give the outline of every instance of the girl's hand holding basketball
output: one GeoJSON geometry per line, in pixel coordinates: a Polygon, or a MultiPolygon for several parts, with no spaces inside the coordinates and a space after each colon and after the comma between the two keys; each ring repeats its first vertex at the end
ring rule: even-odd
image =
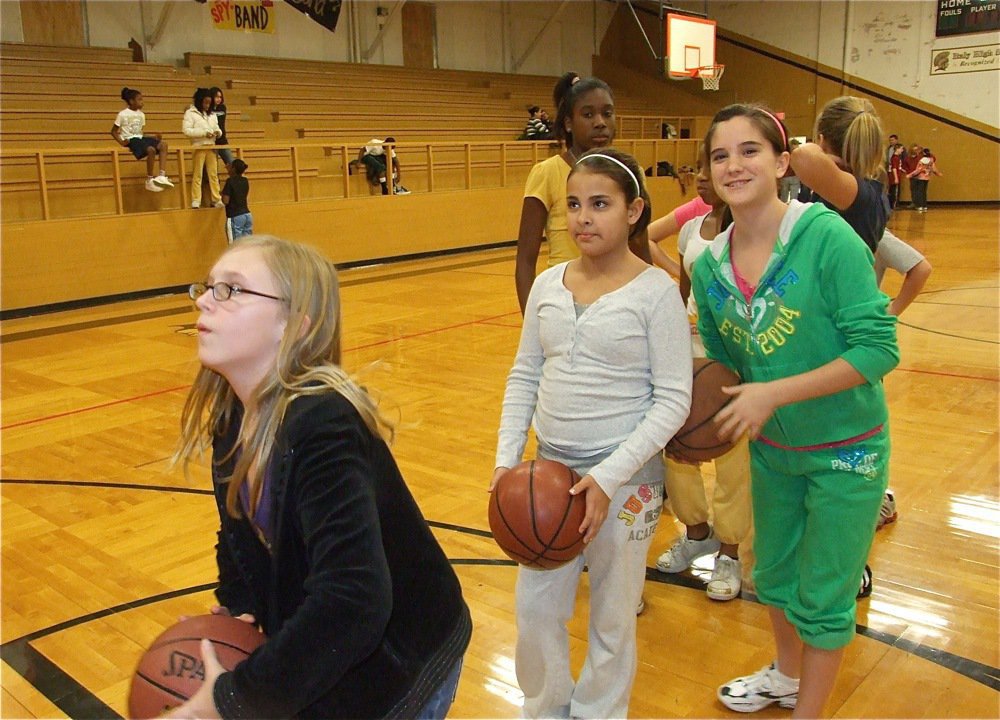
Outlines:
{"type": "Polygon", "coordinates": [[[509,468],[500,466],[495,469],[494,473],[488,488],[488,492],[493,492],[497,485],[500,478],[507,472],[508,472],[509,468]]]}
{"type": "MultiPolygon", "coordinates": [[[[219,605],[215,605],[210,608],[210,613],[214,615],[219,615],[232,616],[228,608],[219,605]]],[[[252,625],[256,625],[256,621],[254,615],[247,613],[243,613],[235,618],[241,621],[252,625]]]]}
{"type": "Polygon", "coordinates": [[[733,396],[733,400],[715,415],[716,430],[720,440],[735,442],[746,433],[751,441],[757,438],[763,426],[773,414],[777,406],[774,397],[774,393],[767,387],[767,383],[748,383],[740,385],[722,388],[727,395],[733,396]]]}
{"type": "Polygon", "coordinates": [[[204,667],[204,681],[195,694],[183,704],[173,709],[166,717],[196,720],[203,719],[214,719],[222,718],[214,704],[213,695],[214,685],[217,678],[226,670],[217,659],[211,640],[201,639],[200,649],[204,667]]]}
{"type": "Polygon", "coordinates": [[[586,493],[585,497],[586,509],[586,514],[578,532],[584,535],[584,544],[588,543],[595,537],[607,516],[610,503],[610,499],[592,476],[588,474],[572,487],[569,492],[573,495],[577,495],[582,492],[586,493]]]}

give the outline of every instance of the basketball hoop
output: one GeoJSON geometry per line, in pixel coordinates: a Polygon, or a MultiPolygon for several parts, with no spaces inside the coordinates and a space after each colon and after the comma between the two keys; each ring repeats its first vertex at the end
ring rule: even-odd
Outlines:
{"type": "Polygon", "coordinates": [[[725,70],[725,65],[712,65],[696,68],[692,73],[692,77],[700,76],[703,82],[703,90],[719,91],[720,87],[720,82],[725,70]]]}

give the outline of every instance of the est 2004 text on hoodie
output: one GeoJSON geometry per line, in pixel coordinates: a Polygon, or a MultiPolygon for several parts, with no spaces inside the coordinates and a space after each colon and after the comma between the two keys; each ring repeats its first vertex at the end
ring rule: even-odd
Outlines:
{"type": "Polygon", "coordinates": [[[772,255],[749,304],[735,283],[730,256],[730,238],[735,226],[720,234],[694,264],[692,286],[699,312],[698,328],[708,356],[734,369],[744,382],[765,382],[810,371],[841,357],[867,380],[862,385],[829,395],[780,407],[762,429],[762,436],[784,446],[802,447],[840,441],[863,434],[888,421],[888,413],[881,379],[900,361],[896,338],[896,318],[888,313],[888,297],[878,289],[873,270],[873,254],[840,215],[819,204],[804,204],[793,200],[783,219],[772,255]]]}

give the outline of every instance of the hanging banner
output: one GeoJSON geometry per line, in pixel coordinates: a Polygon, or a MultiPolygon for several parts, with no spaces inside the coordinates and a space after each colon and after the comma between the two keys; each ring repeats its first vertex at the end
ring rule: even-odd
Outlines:
{"type": "Polygon", "coordinates": [[[272,0],[212,0],[210,7],[214,28],[224,30],[273,34],[275,23],[275,14],[272,0]]]}
{"type": "Polygon", "coordinates": [[[332,32],[336,29],[343,0],[285,0],[288,4],[311,18],[332,32]]]}
{"type": "Polygon", "coordinates": [[[1000,0],[938,0],[936,34],[939,37],[993,31],[1000,29],[1000,0]]]}

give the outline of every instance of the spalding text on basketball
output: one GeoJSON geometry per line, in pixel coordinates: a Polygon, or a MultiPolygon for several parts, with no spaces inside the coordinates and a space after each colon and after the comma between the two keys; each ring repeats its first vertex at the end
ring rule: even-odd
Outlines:
{"type": "Polygon", "coordinates": [[[205,671],[203,662],[197,657],[175,650],[170,653],[169,660],[169,666],[163,670],[163,675],[165,676],[204,680],[205,676],[205,671]]]}

